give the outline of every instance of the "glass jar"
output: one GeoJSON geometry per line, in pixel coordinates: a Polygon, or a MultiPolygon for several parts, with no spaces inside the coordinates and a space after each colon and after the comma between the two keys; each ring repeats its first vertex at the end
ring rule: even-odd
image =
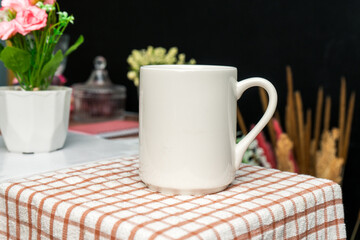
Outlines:
{"type": "Polygon", "coordinates": [[[74,107],[73,118],[75,121],[88,122],[102,121],[116,119],[120,119],[124,117],[126,98],[126,88],[121,85],[116,85],[111,82],[106,69],[106,58],[99,56],[94,59],[94,69],[90,77],[85,84],[73,84],[74,107]]]}

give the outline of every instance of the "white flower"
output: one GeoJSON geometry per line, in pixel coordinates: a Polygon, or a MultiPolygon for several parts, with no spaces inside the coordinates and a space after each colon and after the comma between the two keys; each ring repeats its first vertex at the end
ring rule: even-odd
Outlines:
{"type": "MultiPolygon", "coordinates": [[[[128,79],[133,81],[134,85],[137,86],[139,85],[139,75],[140,67],[145,65],[160,64],[185,64],[185,54],[179,54],[178,59],[177,57],[178,51],[178,47],[171,47],[168,51],[164,48],[160,47],[155,48],[149,45],[147,49],[136,50],[136,49],[132,50],[131,55],[128,56],[127,61],[130,67],[130,70],[127,75],[128,79]]],[[[191,59],[189,63],[195,64],[195,60],[191,59]]]]}
{"type": "Polygon", "coordinates": [[[132,53],[132,55],[135,61],[141,61],[142,59],[142,55],[139,50],[133,50],[132,53]]]}
{"type": "Polygon", "coordinates": [[[154,50],[154,53],[155,57],[159,57],[157,58],[161,57],[164,57],[166,52],[166,49],[165,49],[161,47],[157,48],[154,50]]]}
{"type": "Polygon", "coordinates": [[[139,79],[137,76],[134,80],[134,84],[137,88],[139,85],[139,79]]]}
{"type": "Polygon", "coordinates": [[[248,148],[252,149],[256,149],[258,145],[258,143],[256,139],[254,140],[250,143],[250,144],[248,148]]]}
{"type": "Polygon", "coordinates": [[[196,64],[196,60],[194,59],[190,59],[189,64],[196,64]]]}
{"type": "Polygon", "coordinates": [[[0,12],[0,22],[7,21],[9,21],[8,11],[4,10],[3,10],[1,11],[0,12]]]}
{"type": "Polygon", "coordinates": [[[170,48],[166,56],[168,58],[172,58],[176,57],[176,56],[178,52],[178,48],[174,47],[170,48]]]}
{"type": "Polygon", "coordinates": [[[146,54],[147,56],[151,56],[153,53],[154,48],[152,46],[148,46],[147,51],[146,49],[146,54]]]}
{"type": "Polygon", "coordinates": [[[136,72],[134,71],[129,71],[127,75],[128,78],[132,80],[136,78],[137,76],[136,72]]]}
{"type": "Polygon", "coordinates": [[[179,54],[178,56],[178,60],[177,64],[184,64],[185,62],[185,54],[181,53],[183,54],[179,54]]]}

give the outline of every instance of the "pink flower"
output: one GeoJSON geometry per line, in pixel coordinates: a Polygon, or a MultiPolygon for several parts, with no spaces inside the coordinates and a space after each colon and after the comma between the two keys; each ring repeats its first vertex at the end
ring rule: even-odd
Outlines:
{"type": "Polygon", "coordinates": [[[49,4],[53,5],[56,1],[57,0],[45,0],[44,3],[45,4],[49,4]]]}
{"type": "Polygon", "coordinates": [[[2,0],[2,7],[6,8],[11,9],[17,12],[22,10],[30,6],[28,0],[2,0]]]}
{"type": "Polygon", "coordinates": [[[29,6],[29,7],[18,12],[16,16],[15,21],[17,25],[18,31],[20,34],[25,35],[32,31],[37,30],[38,30],[45,27],[47,22],[47,16],[46,11],[39,8],[35,6],[29,6]]]}
{"type": "Polygon", "coordinates": [[[42,2],[45,4],[49,4],[52,5],[57,1],[55,0],[28,0],[31,5],[36,5],[36,3],[41,1],[42,2]]]}
{"type": "Polygon", "coordinates": [[[12,85],[15,85],[19,83],[17,78],[13,78],[12,85]]]}
{"type": "MultiPolygon", "coordinates": [[[[271,144],[267,141],[263,132],[261,132],[256,136],[256,140],[258,141],[258,146],[263,149],[266,160],[271,167],[272,168],[276,168],[277,164],[275,155],[273,150],[271,144]]],[[[250,127],[252,128],[255,126],[253,125],[250,127]]]]}
{"type": "Polygon", "coordinates": [[[8,21],[8,10],[3,7],[1,7],[0,10],[0,22],[7,21],[8,21]]]}
{"type": "Polygon", "coordinates": [[[8,22],[6,21],[0,22],[0,38],[3,40],[7,40],[13,36],[17,33],[17,28],[14,20],[8,22]]]}

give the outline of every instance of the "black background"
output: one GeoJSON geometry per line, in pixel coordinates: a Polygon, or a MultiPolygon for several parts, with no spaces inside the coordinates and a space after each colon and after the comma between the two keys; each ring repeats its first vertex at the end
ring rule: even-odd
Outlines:
{"type": "MultiPolygon", "coordinates": [[[[312,0],[294,1],[235,0],[161,1],[133,0],[129,1],[107,0],[98,1],[90,0],[85,1],[59,0],[61,8],[75,15],[75,24],[69,27],[67,32],[71,35],[73,42],[82,33],[85,38],[85,43],[69,57],[65,75],[68,79],[68,85],[86,81],[93,67],[94,56],[103,55],[108,61],[108,71],[113,82],[127,86],[127,111],[138,111],[138,102],[136,89],[126,75],[128,68],[126,60],[132,49],[143,49],[150,45],[168,48],[176,45],[181,53],[186,53],[187,59],[195,58],[198,64],[208,64],[229,65],[237,67],[239,79],[255,76],[267,78],[274,84],[278,91],[279,97],[278,109],[283,117],[286,98],[286,89],[285,66],[290,65],[293,71],[295,89],[301,91],[304,107],[315,109],[317,91],[319,86],[323,86],[326,95],[332,96],[332,116],[331,125],[336,126],[338,122],[338,111],[340,76],[346,76],[348,97],[351,91],[357,91],[356,105],[353,122],[353,127],[349,158],[346,165],[343,186],[345,217],[349,237],[355,223],[360,203],[360,161],[359,156],[360,141],[359,118],[360,98],[360,5],[359,1],[312,0]]],[[[257,121],[262,114],[258,91],[250,88],[238,103],[248,125],[257,121]]]]}

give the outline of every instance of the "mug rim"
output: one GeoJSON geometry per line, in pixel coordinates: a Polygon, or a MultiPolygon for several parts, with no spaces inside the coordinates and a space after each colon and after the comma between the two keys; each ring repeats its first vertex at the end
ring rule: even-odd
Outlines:
{"type": "Polygon", "coordinates": [[[165,64],[161,65],[149,65],[141,66],[140,69],[149,70],[162,70],[179,71],[183,72],[184,71],[220,71],[237,70],[237,68],[232,66],[216,65],[202,65],[196,64],[192,65],[188,64],[165,64]]]}

